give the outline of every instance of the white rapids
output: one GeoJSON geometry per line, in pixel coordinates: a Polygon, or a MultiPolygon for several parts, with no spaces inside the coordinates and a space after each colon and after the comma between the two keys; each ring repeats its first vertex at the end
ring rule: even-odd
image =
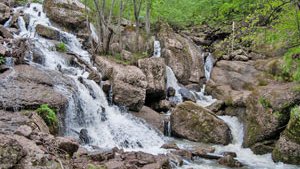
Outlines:
{"type": "MultiPolygon", "coordinates": [[[[72,136],[78,139],[78,133],[82,129],[87,129],[91,141],[87,148],[96,147],[106,149],[116,147],[134,151],[142,151],[154,154],[164,152],[159,148],[164,142],[164,138],[158,133],[143,121],[136,118],[131,115],[126,111],[121,111],[119,107],[113,105],[109,105],[105,95],[100,86],[93,81],[87,79],[89,73],[82,68],[71,66],[69,62],[62,53],[55,51],[55,43],[47,39],[41,37],[36,33],[35,28],[38,23],[59,31],[61,41],[66,45],[68,52],[74,53],[79,56],[83,60],[90,64],[90,56],[88,52],[82,49],[79,40],[73,35],[53,26],[44,12],[41,4],[32,3],[30,7],[18,8],[14,10],[24,10],[24,13],[30,15],[30,19],[27,27],[22,15],[18,19],[18,24],[21,31],[19,34],[14,35],[16,38],[23,37],[29,38],[34,47],[38,49],[43,55],[45,60],[43,64],[44,69],[60,71],[74,80],[73,82],[77,89],[70,90],[67,86],[56,86],[56,90],[62,93],[69,98],[69,103],[67,107],[65,121],[65,135],[72,136]]],[[[91,25],[92,38],[97,39],[94,27],[91,25]]],[[[30,62],[34,66],[38,64],[30,62]]],[[[10,23],[5,24],[9,25],[10,23]]]]}

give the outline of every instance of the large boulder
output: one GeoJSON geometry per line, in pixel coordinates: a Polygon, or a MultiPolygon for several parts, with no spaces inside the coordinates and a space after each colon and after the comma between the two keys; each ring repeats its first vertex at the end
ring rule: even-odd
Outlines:
{"type": "Polygon", "coordinates": [[[147,99],[153,100],[157,100],[162,99],[166,97],[166,69],[165,60],[162,58],[149,58],[145,59],[142,59],[138,60],[138,65],[139,67],[144,73],[146,75],[148,84],[146,92],[147,96],[147,99]]]}
{"type": "Polygon", "coordinates": [[[153,127],[158,130],[162,133],[164,132],[164,122],[163,124],[164,119],[164,115],[160,114],[157,112],[148,107],[144,106],[143,106],[141,110],[138,112],[133,112],[133,115],[144,120],[153,127]]]}
{"type": "Polygon", "coordinates": [[[289,119],[290,109],[295,105],[299,103],[300,99],[300,92],[296,90],[297,88],[297,83],[273,83],[267,86],[261,87],[254,91],[249,97],[246,103],[247,105],[246,114],[244,118],[245,126],[244,146],[249,147],[257,153],[263,154],[268,152],[273,149],[268,148],[269,151],[265,152],[261,151],[263,148],[257,149],[257,145],[263,147],[262,143],[265,143],[267,147],[273,139],[277,139],[282,131],[288,123],[289,119]]]}
{"type": "Polygon", "coordinates": [[[114,102],[119,105],[125,106],[129,108],[129,110],[135,111],[139,111],[143,106],[145,102],[147,83],[146,77],[142,71],[138,67],[132,66],[126,66],[119,64],[117,64],[110,60],[103,57],[96,57],[96,63],[104,78],[110,79],[112,85],[113,99],[114,102]]]}
{"type": "Polygon", "coordinates": [[[38,108],[42,104],[49,104],[49,106],[62,110],[67,105],[68,99],[62,94],[58,92],[55,88],[56,85],[63,85],[67,86],[71,88],[73,86],[71,79],[57,72],[39,69],[26,65],[19,65],[14,67],[14,70],[10,70],[0,74],[0,109],[16,110],[17,109],[34,109],[38,108]]]}
{"type": "Polygon", "coordinates": [[[0,168],[5,169],[14,168],[26,154],[26,153],[22,146],[14,139],[1,134],[0,135],[0,159],[1,163],[0,164],[0,168]]]}
{"type": "Polygon", "coordinates": [[[204,56],[201,49],[195,45],[191,39],[186,36],[180,35],[176,33],[167,25],[161,25],[160,31],[158,33],[159,40],[161,41],[163,47],[162,50],[162,55],[166,60],[167,65],[171,67],[175,74],[178,80],[183,84],[187,84],[190,82],[194,82],[198,83],[202,77],[204,79],[204,56]]]}
{"type": "Polygon", "coordinates": [[[86,27],[86,20],[84,10],[85,12],[85,7],[80,1],[76,0],[45,0],[43,4],[44,10],[45,11],[47,16],[54,22],[58,24],[63,27],[67,28],[70,30],[77,31],[81,29],[86,27]]]}
{"type": "Polygon", "coordinates": [[[264,72],[258,71],[255,67],[255,62],[227,61],[222,60],[217,63],[212,72],[211,77],[208,83],[206,88],[207,92],[211,94],[215,98],[219,100],[223,100],[228,105],[241,106],[245,106],[245,102],[248,97],[256,86],[263,85],[262,81],[268,82],[264,77],[260,77],[264,72]]]}
{"type": "Polygon", "coordinates": [[[273,160],[277,162],[280,161],[291,164],[300,165],[300,108],[296,106],[291,112],[290,116],[291,116],[288,124],[287,127],[281,136],[275,147],[275,148],[272,153],[273,160]]]}
{"type": "Polygon", "coordinates": [[[37,34],[41,36],[52,40],[56,40],[59,41],[60,39],[60,32],[57,30],[53,28],[40,24],[38,24],[35,29],[36,29],[37,34]]]}
{"type": "Polygon", "coordinates": [[[192,102],[184,102],[178,105],[172,113],[171,118],[171,124],[172,134],[175,136],[187,139],[193,141],[202,142],[206,143],[221,144],[225,145],[229,144],[232,138],[230,130],[226,123],[213,114],[212,112],[192,102]]]}

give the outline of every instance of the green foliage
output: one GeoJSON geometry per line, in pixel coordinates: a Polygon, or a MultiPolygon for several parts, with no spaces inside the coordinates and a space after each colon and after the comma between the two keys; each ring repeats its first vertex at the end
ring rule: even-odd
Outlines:
{"type": "Polygon", "coordinates": [[[58,120],[56,115],[55,110],[51,109],[48,105],[49,104],[42,104],[36,111],[42,118],[48,126],[50,129],[50,131],[51,133],[55,133],[57,131],[58,125],[58,120]]]}
{"type": "Polygon", "coordinates": [[[265,108],[271,108],[272,106],[270,102],[264,97],[260,97],[259,100],[258,100],[261,105],[265,108]]]}
{"type": "Polygon", "coordinates": [[[290,48],[285,54],[284,57],[285,64],[283,65],[283,69],[285,73],[290,75],[294,81],[300,81],[300,57],[294,57],[300,55],[300,47],[290,48]]]}
{"type": "Polygon", "coordinates": [[[67,47],[65,43],[61,42],[57,44],[56,45],[56,50],[60,52],[67,52],[67,47]]]}
{"type": "Polygon", "coordinates": [[[5,59],[4,56],[0,55],[0,65],[4,64],[5,63],[5,59]]]}

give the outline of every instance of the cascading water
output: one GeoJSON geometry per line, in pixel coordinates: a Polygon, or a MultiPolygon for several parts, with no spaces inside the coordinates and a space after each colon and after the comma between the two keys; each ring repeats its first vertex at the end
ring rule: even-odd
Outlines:
{"type": "Polygon", "coordinates": [[[157,58],[161,57],[161,51],[160,42],[156,40],[154,42],[154,52],[153,57],[157,57],[157,58]]]}
{"type": "MultiPolygon", "coordinates": [[[[42,9],[42,5],[38,4],[31,4],[30,7],[26,7],[23,9],[25,14],[31,15],[27,30],[23,17],[18,18],[18,22],[21,32],[14,37],[25,37],[29,38],[35,48],[39,49],[43,54],[45,61],[43,64],[45,69],[58,70],[73,79],[74,85],[77,88],[72,90],[65,86],[55,86],[56,90],[62,93],[69,98],[69,102],[65,119],[65,135],[76,137],[78,138],[78,134],[82,129],[87,130],[90,141],[89,145],[101,148],[111,148],[116,147],[123,148],[126,150],[140,150],[154,154],[163,151],[159,148],[164,142],[163,137],[158,134],[157,132],[142,121],[134,117],[127,112],[123,112],[116,106],[110,106],[102,89],[93,81],[87,79],[89,73],[82,68],[78,67],[74,67],[70,65],[64,55],[54,50],[55,46],[53,42],[38,36],[35,31],[35,27],[38,23],[47,26],[60,32],[61,39],[66,45],[69,51],[77,55],[88,64],[90,63],[90,57],[89,53],[81,48],[81,45],[75,36],[52,26],[42,9]]],[[[34,67],[35,63],[31,63],[34,67]]]]}
{"type": "MultiPolygon", "coordinates": [[[[212,104],[217,100],[215,99],[213,99],[212,96],[208,95],[205,95],[205,91],[206,85],[204,84],[200,92],[193,92],[197,99],[197,104],[198,104],[204,107],[210,106],[212,104]]],[[[205,61],[204,68],[205,72],[206,82],[210,80],[211,73],[213,68],[213,57],[211,53],[209,53],[205,61]]]]}

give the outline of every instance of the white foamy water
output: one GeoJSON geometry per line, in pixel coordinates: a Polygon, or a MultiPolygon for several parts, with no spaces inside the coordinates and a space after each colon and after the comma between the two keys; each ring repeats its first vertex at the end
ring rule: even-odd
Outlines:
{"type": "MultiPolygon", "coordinates": [[[[24,13],[30,15],[29,24],[27,28],[23,17],[19,17],[18,22],[21,33],[15,35],[16,38],[21,37],[28,37],[36,48],[43,54],[44,60],[43,66],[46,69],[61,71],[72,79],[75,87],[74,89],[70,89],[69,87],[60,85],[56,86],[56,90],[59,91],[69,98],[69,101],[66,113],[65,122],[65,135],[71,136],[78,138],[78,133],[82,129],[87,129],[90,137],[91,141],[88,147],[93,146],[101,148],[111,148],[115,147],[124,148],[125,150],[142,151],[154,154],[164,152],[160,147],[164,142],[164,138],[152,128],[142,121],[134,117],[126,111],[122,111],[116,106],[110,106],[103,91],[100,86],[93,81],[87,79],[89,74],[84,68],[78,67],[72,67],[65,55],[59,52],[55,51],[55,44],[54,42],[41,37],[36,34],[35,28],[38,23],[59,31],[60,36],[60,40],[66,44],[68,51],[77,55],[88,64],[90,64],[90,56],[88,52],[82,49],[79,41],[76,36],[61,30],[51,25],[50,21],[42,10],[42,5],[38,4],[31,4],[30,8],[24,7],[24,13]]],[[[92,36],[95,36],[95,30],[92,30],[92,36]]]]}

